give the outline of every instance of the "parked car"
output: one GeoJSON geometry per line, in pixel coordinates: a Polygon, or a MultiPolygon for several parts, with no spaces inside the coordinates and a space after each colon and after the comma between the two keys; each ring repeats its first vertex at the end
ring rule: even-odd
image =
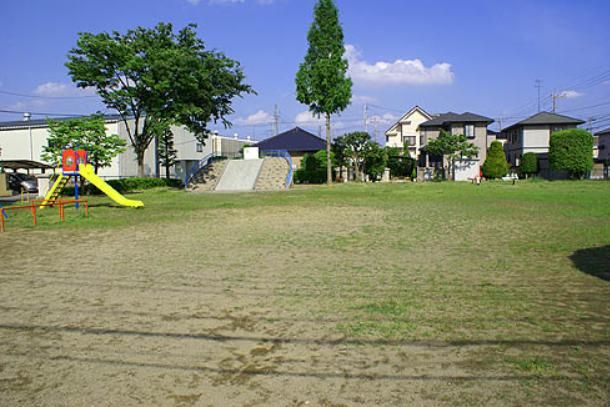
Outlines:
{"type": "Polygon", "coordinates": [[[38,193],[38,186],[36,178],[30,175],[25,174],[21,173],[7,173],[8,182],[9,188],[15,192],[38,193]]]}

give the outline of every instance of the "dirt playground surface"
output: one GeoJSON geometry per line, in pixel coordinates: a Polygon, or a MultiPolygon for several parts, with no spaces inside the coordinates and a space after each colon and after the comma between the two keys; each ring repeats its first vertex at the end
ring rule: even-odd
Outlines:
{"type": "MultiPolygon", "coordinates": [[[[470,299],[470,279],[466,273],[438,279],[434,271],[444,267],[462,268],[458,255],[448,246],[409,249],[389,243],[383,256],[382,242],[388,231],[375,229],[387,216],[381,211],[335,208],[279,207],[275,210],[221,209],[210,213],[196,213],[179,223],[149,225],[96,232],[55,230],[14,232],[0,237],[0,406],[236,406],[513,405],[544,404],[605,405],[608,388],[609,354],[607,309],[587,305],[587,297],[607,299],[608,287],[588,288],[581,284],[588,276],[569,287],[580,302],[579,313],[588,332],[581,344],[570,331],[563,337],[550,328],[547,335],[536,329],[521,342],[507,335],[524,321],[507,309],[470,299]],[[385,313],[386,300],[399,294],[406,289],[418,305],[418,292],[429,292],[430,306],[402,312],[402,301],[385,313]],[[519,368],[519,360],[533,361],[535,369],[519,368]],[[396,326],[392,315],[413,317],[396,326]],[[581,372],[576,367],[588,360],[598,361],[581,372]],[[452,261],[434,264],[439,255],[452,257],[452,261]],[[536,365],[536,355],[546,355],[547,362],[536,365]],[[381,304],[374,314],[370,304],[381,304]]],[[[544,278],[506,288],[506,295],[531,293],[532,318],[543,318],[545,304],[563,302],[559,297],[549,300],[551,288],[544,278]]],[[[567,328],[582,321],[566,309],[558,314],[567,328]]],[[[491,283],[508,284],[510,275],[500,275],[491,283]]]]}

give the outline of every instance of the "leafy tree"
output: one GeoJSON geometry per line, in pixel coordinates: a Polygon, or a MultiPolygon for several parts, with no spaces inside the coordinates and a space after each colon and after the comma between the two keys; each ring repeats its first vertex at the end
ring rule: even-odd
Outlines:
{"type": "Polygon", "coordinates": [[[331,115],[343,111],[349,104],[351,100],[352,81],[347,75],[348,63],[344,56],[344,37],[342,28],[339,21],[338,11],[333,0],[318,0],[314,10],[314,20],[310,28],[308,35],[309,48],[296,76],[297,100],[301,103],[308,105],[311,112],[316,116],[324,115],[326,120],[327,164],[327,184],[332,184],[332,170],[330,161],[331,143],[331,115]]]}
{"type": "Polygon", "coordinates": [[[331,147],[331,151],[334,155],[336,164],[339,168],[339,174],[343,174],[343,168],[345,167],[349,168],[350,162],[350,157],[345,138],[345,136],[338,136],[334,141],[331,147]]]}
{"type": "Polygon", "coordinates": [[[125,151],[127,143],[117,135],[107,133],[103,116],[98,114],[89,117],[85,117],[66,120],[47,120],[49,128],[49,136],[47,139],[47,145],[43,147],[42,158],[56,166],[61,166],[61,161],[62,151],[67,148],[77,148],[86,150],[88,154],[88,160],[93,166],[96,174],[100,168],[107,167],[111,165],[114,158],[125,151]]]}
{"type": "Polygon", "coordinates": [[[581,178],[587,173],[591,171],[593,166],[593,138],[591,134],[585,130],[581,129],[568,129],[553,133],[550,138],[549,161],[552,169],[562,171],[567,171],[571,177],[576,177],[581,178]]]}
{"type": "Polygon", "coordinates": [[[250,86],[244,83],[245,77],[239,63],[218,52],[206,50],[203,41],[196,36],[196,25],[189,25],[175,34],[171,24],[160,23],[153,29],[138,27],[123,34],[118,32],[94,34],[80,32],[76,47],[70,51],[66,65],[73,80],[81,88],[94,87],[107,107],[117,111],[124,123],[137,158],[139,175],[144,176],[144,156],[146,150],[155,136],[173,124],[185,125],[201,143],[208,135],[207,125],[211,120],[215,123],[221,121],[226,128],[232,124],[225,118],[233,112],[232,101],[235,97],[254,92],[250,86]],[[135,123],[130,126],[130,119],[135,123]]]}
{"type": "Polygon", "coordinates": [[[363,174],[362,170],[366,152],[371,141],[371,138],[369,134],[365,132],[353,132],[344,135],[342,139],[345,146],[345,154],[350,160],[353,166],[357,178],[361,180],[363,174]]]}
{"type": "Polygon", "coordinates": [[[528,152],[523,155],[521,161],[520,169],[521,173],[528,177],[529,175],[533,175],[538,173],[539,170],[538,155],[532,152],[528,152]]]}
{"type": "Polygon", "coordinates": [[[364,152],[364,173],[369,176],[370,180],[374,182],[378,180],[383,174],[387,165],[387,151],[376,142],[371,141],[366,144],[366,148],[364,152]]]}
{"type": "Polygon", "coordinates": [[[472,143],[463,135],[454,135],[447,131],[441,130],[439,135],[436,139],[428,141],[427,150],[429,154],[440,156],[448,158],[450,171],[454,174],[453,165],[457,159],[470,158],[477,156],[479,151],[478,147],[472,143]]]}
{"type": "Polygon", "coordinates": [[[490,146],[486,160],[482,168],[483,174],[487,178],[493,179],[498,178],[504,177],[508,172],[508,165],[504,151],[501,142],[497,141],[493,141],[490,146]]]}
{"type": "MultiPolygon", "coordinates": [[[[305,182],[315,184],[320,184],[326,182],[327,170],[327,153],[323,149],[313,154],[305,154],[301,163],[301,167],[298,171],[297,169],[296,178],[298,182],[305,182]]],[[[334,157],[331,152],[331,161],[333,161],[334,157]]]]}
{"type": "Polygon", "coordinates": [[[171,130],[167,128],[158,138],[158,154],[159,164],[165,168],[166,175],[166,179],[170,179],[170,171],[171,167],[175,165],[177,156],[177,151],[174,147],[174,136],[171,130]]]}

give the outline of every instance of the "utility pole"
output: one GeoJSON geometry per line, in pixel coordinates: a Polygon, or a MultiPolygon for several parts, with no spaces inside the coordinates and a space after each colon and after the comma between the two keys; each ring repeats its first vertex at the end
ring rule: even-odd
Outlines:
{"type": "Polygon", "coordinates": [[[365,103],[364,106],[363,118],[364,122],[364,131],[368,133],[368,104],[365,103]]]}
{"type": "Polygon", "coordinates": [[[279,109],[277,104],[275,104],[274,109],[274,127],[273,132],[274,132],[273,136],[278,135],[279,133],[279,128],[280,116],[279,109]]]}
{"type": "Polygon", "coordinates": [[[537,88],[538,98],[538,112],[542,111],[541,110],[541,96],[542,80],[538,79],[536,79],[535,82],[535,87],[537,88]]]}
{"type": "Polygon", "coordinates": [[[559,97],[559,95],[554,92],[551,94],[552,102],[552,112],[554,113],[556,112],[557,100],[559,97]]]}
{"type": "Polygon", "coordinates": [[[591,134],[593,131],[593,123],[595,119],[594,117],[589,117],[588,120],[588,130],[591,134]]]}

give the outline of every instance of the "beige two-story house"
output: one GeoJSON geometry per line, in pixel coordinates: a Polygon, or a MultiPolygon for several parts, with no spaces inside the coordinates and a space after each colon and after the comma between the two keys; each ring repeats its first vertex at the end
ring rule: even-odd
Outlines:
{"type": "Polygon", "coordinates": [[[459,114],[450,112],[435,116],[432,120],[427,121],[419,125],[420,142],[422,146],[422,153],[418,156],[419,166],[424,168],[437,167],[441,166],[445,167],[450,164],[443,162],[443,157],[436,157],[429,154],[425,151],[425,147],[429,141],[437,138],[441,131],[447,131],[454,135],[464,135],[473,144],[478,147],[478,155],[469,159],[464,159],[454,163],[455,169],[455,180],[465,180],[479,175],[480,168],[485,161],[487,155],[488,143],[488,127],[494,120],[484,116],[468,112],[459,114]]]}
{"type": "Polygon", "coordinates": [[[434,117],[418,106],[415,106],[408,111],[394,124],[385,133],[387,147],[395,147],[402,148],[406,145],[409,150],[411,157],[416,158],[419,156],[421,147],[419,132],[419,126],[423,123],[432,119],[434,117]]]}

